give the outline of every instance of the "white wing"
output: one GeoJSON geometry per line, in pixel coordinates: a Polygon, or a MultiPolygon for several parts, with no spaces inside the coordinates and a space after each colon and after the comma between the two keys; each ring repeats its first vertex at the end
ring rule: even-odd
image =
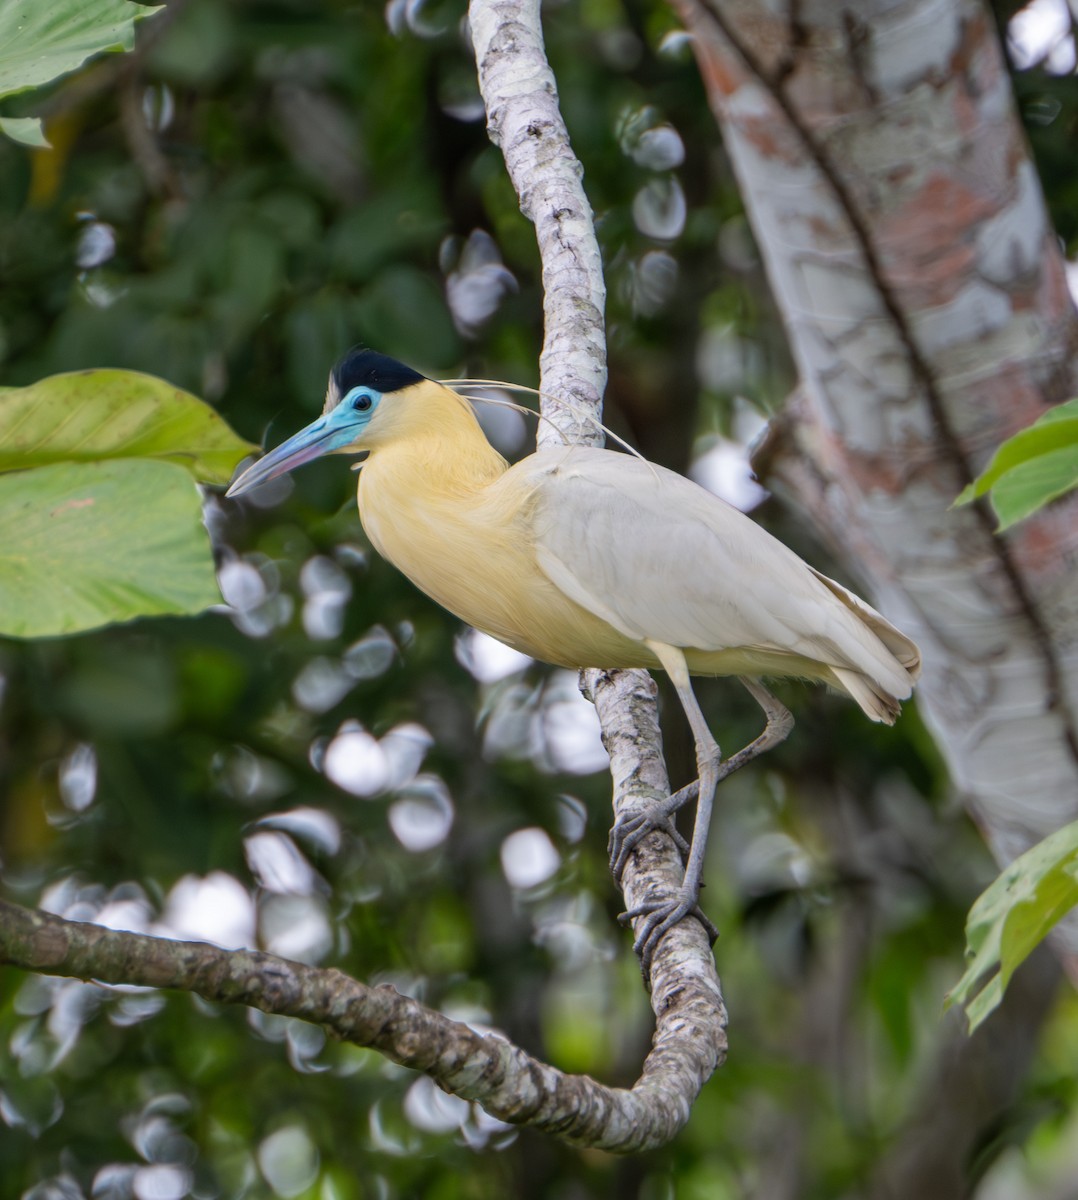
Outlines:
{"type": "Polygon", "coordinates": [[[512,470],[525,472],[532,489],[532,532],[541,569],[560,590],[631,638],[708,651],[745,647],[795,654],[828,666],[867,672],[900,697],[909,693],[909,677],[882,642],[874,624],[912,646],[877,613],[813,571],[807,564],[745,515],[680,475],[625,455],[588,447],[543,450],[512,470]]]}

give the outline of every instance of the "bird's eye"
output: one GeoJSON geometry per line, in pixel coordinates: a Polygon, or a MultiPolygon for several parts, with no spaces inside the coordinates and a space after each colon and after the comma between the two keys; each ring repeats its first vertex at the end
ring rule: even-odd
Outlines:
{"type": "Polygon", "coordinates": [[[372,405],[372,400],[369,395],[361,393],[353,399],[352,406],[354,410],[362,412],[369,410],[372,405]]]}

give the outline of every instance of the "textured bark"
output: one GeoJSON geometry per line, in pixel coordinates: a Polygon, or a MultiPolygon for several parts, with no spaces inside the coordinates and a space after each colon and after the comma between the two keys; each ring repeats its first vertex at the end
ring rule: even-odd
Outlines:
{"type": "MultiPolygon", "coordinates": [[[[852,573],[864,579],[882,610],[920,641],[926,657],[919,702],[957,786],[1000,862],[1011,859],[1078,813],[1078,586],[1078,498],[1059,504],[1000,538],[985,506],[951,511],[951,502],[1002,440],[1072,393],[1078,329],[1058,247],[1016,114],[994,24],[978,0],[864,0],[855,3],[761,5],[755,0],[673,0],[689,29],[801,375],[799,402],[771,458],[775,477],[821,526],[852,573]]],[[[1078,948],[1078,922],[1062,933],[1071,952],[1078,948]]]]}
{"type": "Polygon", "coordinates": [[[582,185],[582,167],[572,150],[559,107],[556,83],[544,51],[538,0],[472,0],[469,18],[491,141],[501,149],[524,215],[534,224],[541,257],[544,304],[544,342],[540,359],[543,412],[551,423],[540,423],[539,444],[559,444],[563,441],[602,445],[602,433],[596,424],[564,410],[553,398],[566,398],[594,417],[599,417],[607,376],[604,318],[605,286],[592,212],[582,185]]]}
{"type": "MultiPolygon", "coordinates": [[[[540,366],[543,412],[552,422],[540,430],[540,442],[602,442],[597,426],[606,379],[606,355],[603,310],[605,295],[601,258],[579,165],[559,111],[555,82],[544,53],[538,0],[472,0],[468,14],[491,140],[500,147],[524,214],[535,226],[543,273],[545,330],[540,366]],[[566,414],[554,397],[570,397],[578,411],[566,414]]],[[[658,1022],[652,1050],[633,1092],[648,1096],[655,1109],[647,1120],[662,1120],[672,1135],[686,1120],[700,1088],[726,1056],[726,1014],[711,952],[702,926],[690,918],[667,933],[655,955],[650,974],[651,1003],[658,1022]]],[[[597,707],[611,761],[615,819],[669,793],[657,719],[654,681],[643,671],[582,672],[582,689],[597,707]]],[[[682,882],[683,866],[671,839],[656,832],[635,850],[621,880],[628,908],[673,890],[682,882]]]]}
{"type": "Polygon", "coordinates": [[[706,985],[696,989],[695,1001],[667,995],[671,1015],[665,1019],[642,1076],[632,1090],[607,1088],[586,1076],[570,1076],[536,1060],[503,1038],[479,1033],[424,1006],[387,985],[371,988],[335,970],[316,968],[255,951],[224,950],[206,943],[174,941],[64,919],[0,901],[0,963],[47,974],[118,984],[181,989],[217,1002],[248,1005],[263,1011],[316,1023],[344,1040],[375,1049],[399,1064],[425,1072],[447,1091],[477,1103],[503,1121],[540,1129],[571,1143],[628,1153],[663,1144],[675,1134],[688,1115],[687,1095],[698,1071],[697,1056],[686,1051],[713,1021],[715,998],[706,985]]]}

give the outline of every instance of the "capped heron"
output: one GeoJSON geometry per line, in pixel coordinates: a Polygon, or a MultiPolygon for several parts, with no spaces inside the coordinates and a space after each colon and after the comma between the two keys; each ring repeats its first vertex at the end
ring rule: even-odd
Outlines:
{"type": "Polygon", "coordinates": [[[748,517],[686,478],[630,455],[575,445],[541,449],[512,466],[488,443],[467,398],[387,356],[356,348],[332,368],[323,415],[248,468],[227,491],[233,497],[324,454],[369,452],[357,485],[360,517],[373,546],[419,588],[463,621],[533,658],[568,668],[663,668],[670,677],[694,734],[699,782],[616,826],[611,839],[612,866],[618,879],[633,848],[654,828],[669,831],[687,856],[681,888],[623,913],[623,920],[643,917],[634,945],[646,972],[664,932],[692,912],[714,933],[697,907],[715,787],[726,775],[787,737],[793,723],[791,713],[759,682],[761,677],[795,676],[825,683],[851,697],[871,720],[892,724],[920,672],[917,646],[857,596],[812,568],[748,517]],[[766,714],[765,731],[744,749],[724,761],[691,689],[690,675],[737,675],[766,714]],[[698,806],[690,845],[673,830],[672,814],[695,793],[698,806]]]}

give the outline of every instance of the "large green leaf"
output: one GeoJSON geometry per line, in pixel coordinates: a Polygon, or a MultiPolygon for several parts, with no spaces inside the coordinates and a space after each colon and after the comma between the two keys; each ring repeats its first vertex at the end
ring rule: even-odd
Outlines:
{"type": "Polygon", "coordinates": [[[1014,971],[1066,912],[1078,905],[1078,822],[1073,822],[1047,837],[1009,865],[972,906],[966,925],[968,969],[948,996],[948,1004],[957,1003],[965,1008],[971,1032],[997,1007],[1014,971]]]}
{"type": "Polygon", "coordinates": [[[99,463],[59,464],[0,475],[0,635],[38,637],[66,634],[147,615],[194,613],[220,601],[207,531],[202,524],[199,490],[185,469],[169,462],[134,459],[99,463]]]}
{"type": "Polygon", "coordinates": [[[91,56],[106,51],[129,51],[134,45],[134,22],[160,10],[120,0],[0,0],[0,97],[40,86],[79,67],[91,56]]]}
{"type": "Polygon", "coordinates": [[[0,391],[0,471],[42,466],[60,462],[86,462],[115,458],[163,458],[179,464],[203,482],[227,484],[238,461],[256,448],[236,435],[213,409],[197,398],[158,378],[134,372],[109,369],[83,371],[49,377],[27,387],[0,391]]]}
{"type": "Polygon", "coordinates": [[[1031,426],[1015,435],[1001,445],[982,474],[962,491],[955,503],[965,504],[989,492],[1002,531],[1078,485],[1078,397],[1052,409],[1031,426]]]}

